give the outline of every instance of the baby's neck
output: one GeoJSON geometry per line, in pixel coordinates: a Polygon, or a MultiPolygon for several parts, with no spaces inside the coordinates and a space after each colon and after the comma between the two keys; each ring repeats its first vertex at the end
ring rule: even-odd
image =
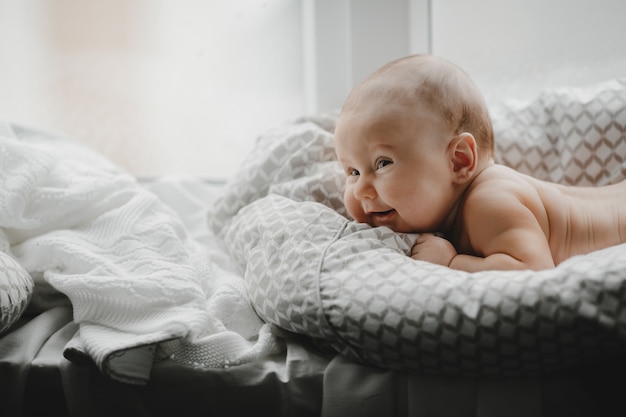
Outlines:
{"type": "Polygon", "coordinates": [[[477,167],[469,180],[460,185],[456,197],[455,202],[449,215],[443,225],[443,232],[446,236],[451,237],[450,234],[457,229],[457,224],[459,220],[460,211],[462,206],[469,191],[477,178],[488,168],[494,165],[495,163],[492,157],[485,157],[478,161],[477,167]]]}
{"type": "Polygon", "coordinates": [[[493,157],[489,156],[490,157],[485,157],[479,160],[475,171],[470,180],[468,181],[466,189],[469,189],[475,180],[477,178],[488,168],[494,166],[495,164],[493,157]]]}

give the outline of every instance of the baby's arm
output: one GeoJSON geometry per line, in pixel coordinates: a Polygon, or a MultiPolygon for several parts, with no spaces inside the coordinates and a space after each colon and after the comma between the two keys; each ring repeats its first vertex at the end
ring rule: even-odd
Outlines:
{"type": "Polygon", "coordinates": [[[453,245],[447,239],[428,233],[424,233],[419,235],[412,249],[411,256],[413,259],[426,261],[440,265],[449,266],[453,258],[457,256],[457,252],[453,245]]]}
{"type": "Polygon", "coordinates": [[[421,260],[453,268],[470,272],[474,272],[484,270],[502,270],[525,269],[525,266],[520,263],[517,259],[505,254],[493,254],[486,257],[475,256],[463,254],[458,254],[452,243],[444,238],[428,233],[420,235],[412,249],[411,257],[417,260],[421,260]]]}
{"type": "Polygon", "coordinates": [[[484,270],[504,270],[525,269],[525,266],[518,260],[506,254],[493,254],[486,257],[458,254],[453,245],[447,239],[428,233],[420,235],[412,249],[411,257],[417,260],[421,260],[453,268],[470,272],[474,272],[484,270]]]}
{"type": "Polygon", "coordinates": [[[534,192],[523,184],[518,189],[513,182],[508,189],[477,189],[467,198],[463,213],[464,222],[474,252],[480,256],[459,255],[452,260],[450,267],[469,271],[523,269],[543,269],[555,267],[547,237],[540,224],[536,214],[543,206],[536,200],[534,192]],[[535,208],[535,214],[528,206],[533,204],[535,208]]]}
{"type": "Polygon", "coordinates": [[[471,272],[486,270],[504,270],[541,269],[555,267],[547,239],[534,214],[512,193],[491,193],[478,193],[466,202],[463,215],[473,251],[479,255],[458,254],[453,245],[445,239],[429,234],[421,234],[412,250],[412,258],[428,261],[471,272]]]}
{"type": "MultiPolygon", "coordinates": [[[[537,270],[551,268],[555,266],[551,256],[546,258],[545,253],[538,253],[534,256],[522,257],[518,255],[512,255],[516,252],[514,246],[507,246],[505,251],[491,253],[485,257],[462,254],[458,254],[453,258],[449,264],[450,268],[473,272],[488,270],[519,270],[530,269],[537,270]]],[[[518,252],[523,252],[526,248],[522,248],[518,252]]]]}

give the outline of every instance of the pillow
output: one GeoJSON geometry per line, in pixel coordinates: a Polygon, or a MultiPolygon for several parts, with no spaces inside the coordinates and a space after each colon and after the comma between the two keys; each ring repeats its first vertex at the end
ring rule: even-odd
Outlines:
{"type": "Polygon", "coordinates": [[[0,335],[7,330],[17,321],[29,303],[32,295],[34,285],[33,281],[27,271],[18,264],[15,260],[5,253],[0,252],[0,335]]]}
{"type": "Polygon", "coordinates": [[[333,144],[334,117],[321,116],[314,118],[303,118],[276,127],[266,132],[258,138],[253,148],[244,160],[239,170],[226,182],[221,193],[208,211],[208,225],[215,234],[219,234],[225,224],[245,206],[269,194],[276,194],[285,196],[296,201],[314,201],[319,202],[346,216],[346,211],[343,202],[343,171],[337,162],[333,144]]]}
{"type": "MultiPolygon", "coordinates": [[[[541,373],[624,352],[626,334],[626,244],[567,260],[556,268],[543,271],[487,271],[472,274],[408,258],[415,235],[395,233],[385,227],[373,228],[347,219],[342,203],[342,179],[333,151],[332,128],[309,119],[279,128],[261,137],[239,173],[224,187],[224,192],[209,212],[209,221],[245,277],[253,307],[262,319],[282,329],[325,341],[347,357],[384,368],[459,375],[521,375],[541,373]]],[[[502,105],[493,112],[500,160],[544,179],[575,183],[617,181],[626,175],[624,153],[625,135],[626,82],[616,81],[579,89],[555,90],[530,103],[502,105]],[[602,164],[601,175],[576,173],[595,164],[602,164]],[[590,110],[604,103],[603,110],[596,109],[597,121],[589,118],[590,110]],[[578,128],[567,127],[576,119],[578,128]]]]}
{"type": "Polygon", "coordinates": [[[527,101],[507,101],[491,108],[496,145],[496,161],[537,178],[568,185],[604,185],[617,182],[626,176],[626,79],[616,79],[600,83],[577,87],[562,87],[543,91],[534,99],[527,101]]]}
{"type": "Polygon", "coordinates": [[[541,271],[489,271],[472,274],[408,258],[415,236],[395,233],[385,227],[375,228],[352,222],[322,204],[311,202],[299,202],[277,195],[268,195],[242,209],[224,231],[224,240],[241,265],[245,266],[245,277],[253,306],[263,320],[288,331],[327,341],[338,351],[358,361],[386,368],[459,375],[525,375],[551,371],[623,351],[626,337],[626,244],[591,254],[572,258],[553,269],[541,271]]]}

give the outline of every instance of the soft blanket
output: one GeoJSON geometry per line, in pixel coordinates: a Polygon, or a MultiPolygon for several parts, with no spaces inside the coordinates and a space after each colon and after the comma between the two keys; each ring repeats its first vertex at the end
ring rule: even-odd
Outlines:
{"type": "Polygon", "coordinates": [[[207,249],[191,238],[177,214],[151,193],[140,186],[135,179],[99,155],[67,139],[0,123],[0,250],[12,256],[28,271],[35,281],[35,291],[31,308],[48,308],[64,294],[72,304],[74,319],[80,330],[65,349],[65,356],[72,360],[91,358],[105,374],[122,381],[140,383],[147,382],[153,360],[166,356],[194,366],[222,367],[251,360],[279,349],[270,333],[250,308],[241,277],[219,266],[207,249]]]}

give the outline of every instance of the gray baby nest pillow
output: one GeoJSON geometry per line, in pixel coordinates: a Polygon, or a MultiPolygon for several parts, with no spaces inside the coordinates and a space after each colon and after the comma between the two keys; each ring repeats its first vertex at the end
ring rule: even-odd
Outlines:
{"type": "MultiPolygon", "coordinates": [[[[342,201],[343,178],[333,152],[332,118],[303,120],[276,129],[258,139],[257,146],[211,210],[208,220],[244,273],[252,304],[262,319],[285,330],[325,341],[338,351],[361,362],[387,368],[449,374],[480,375],[530,374],[559,368],[623,350],[626,339],[626,244],[570,259],[555,268],[542,271],[487,271],[472,274],[408,258],[415,236],[355,223],[346,217],[342,201]]],[[[493,112],[499,161],[541,178],[564,183],[608,183],[622,179],[626,172],[626,151],[626,82],[616,80],[588,87],[546,91],[533,102],[504,104],[493,112]],[[602,168],[586,170],[597,163],[602,168]]]]}

